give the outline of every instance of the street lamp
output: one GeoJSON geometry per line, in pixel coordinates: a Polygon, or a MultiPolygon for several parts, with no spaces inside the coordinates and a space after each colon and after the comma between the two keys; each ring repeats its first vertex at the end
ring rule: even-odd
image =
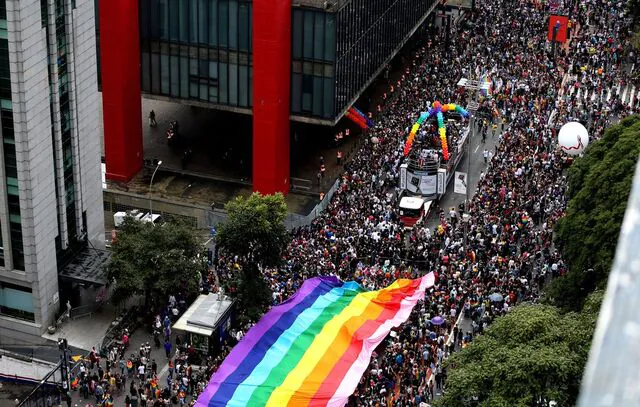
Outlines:
{"type": "Polygon", "coordinates": [[[158,161],[155,169],[152,175],[149,186],[149,202],[150,212],[149,214],[151,223],[153,223],[152,199],[152,186],[155,175],[159,168],[162,164],[162,160],[158,161]]]}

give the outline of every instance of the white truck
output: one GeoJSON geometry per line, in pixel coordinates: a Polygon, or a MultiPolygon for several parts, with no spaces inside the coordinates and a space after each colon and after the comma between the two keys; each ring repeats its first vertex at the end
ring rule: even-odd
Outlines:
{"type": "Polygon", "coordinates": [[[116,229],[120,227],[123,223],[126,217],[128,216],[140,221],[145,222],[150,222],[156,224],[162,223],[162,219],[161,215],[157,214],[142,213],[141,211],[137,210],[132,210],[130,211],[122,211],[118,212],[113,215],[114,225],[116,229]]]}

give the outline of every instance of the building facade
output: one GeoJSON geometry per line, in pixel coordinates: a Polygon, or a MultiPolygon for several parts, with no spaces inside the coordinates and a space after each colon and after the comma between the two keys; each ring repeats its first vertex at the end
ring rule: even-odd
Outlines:
{"type": "Polygon", "coordinates": [[[35,342],[54,320],[62,302],[59,290],[59,271],[71,252],[83,242],[104,246],[104,220],[102,210],[99,119],[96,58],[94,0],[0,0],[0,102],[2,137],[0,145],[0,299],[0,338],[4,343],[19,342],[35,342]]]}
{"type": "MultiPolygon", "coordinates": [[[[139,39],[126,54],[139,49],[141,92],[152,97],[179,100],[187,103],[254,115],[254,151],[273,151],[271,161],[254,155],[253,175],[254,189],[269,193],[288,190],[288,160],[280,161],[288,154],[289,124],[273,124],[291,120],[334,126],[426,19],[437,4],[436,0],[137,0],[137,10],[133,11],[134,1],[115,0],[101,3],[100,15],[103,29],[111,24],[126,28],[129,35],[139,35],[139,39]],[[271,104],[277,104],[263,120],[259,110],[267,108],[271,104]],[[128,27],[133,22],[130,15],[138,15],[139,27],[128,27]],[[263,72],[265,84],[257,77],[263,72]],[[130,13],[122,17],[124,10],[130,13]]],[[[105,132],[107,168],[115,179],[127,179],[134,175],[125,170],[141,166],[125,163],[125,156],[108,149],[109,139],[138,137],[132,120],[125,135],[105,132]]],[[[107,60],[107,55],[115,56],[115,51],[123,49],[122,41],[113,42],[112,48],[102,40],[103,76],[107,70],[122,71],[120,64],[130,63],[130,70],[138,69],[130,59],[107,60]]],[[[118,112],[105,112],[105,118],[112,113],[118,122],[127,115],[139,125],[139,119],[122,106],[118,112]]],[[[105,96],[110,90],[105,85],[105,96]]]]}

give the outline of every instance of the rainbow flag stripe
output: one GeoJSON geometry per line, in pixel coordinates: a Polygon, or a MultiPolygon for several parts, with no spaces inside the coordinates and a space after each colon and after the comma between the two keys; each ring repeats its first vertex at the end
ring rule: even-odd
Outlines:
{"type": "Polygon", "coordinates": [[[228,356],[197,400],[197,407],[232,406],[344,406],[356,387],[370,360],[373,350],[381,343],[391,330],[406,321],[417,302],[424,298],[425,290],[434,285],[434,277],[431,273],[416,280],[398,280],[388,287],[377,291],[366,291],[356,282],[342,282],[334,277],[318,277],[307,280],[291,298],[271,310],[250,330],[228,356]]]}

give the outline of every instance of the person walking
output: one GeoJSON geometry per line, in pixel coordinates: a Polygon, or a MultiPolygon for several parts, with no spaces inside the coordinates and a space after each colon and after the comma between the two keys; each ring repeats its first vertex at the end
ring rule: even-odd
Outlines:
{"type": "Polygon", "coordinates": [[[155,127],[157,126],[156,117],[154,110],[151,110],[148,117],[149,119],[149,126],[151,127],[155,127]]]}
{"type": "Polygon", "coordinates": [[[170,357],[170,353],[171,353],[172,346],[171,342],[167,340],[166,342],[165,340],[164,347],[167,359],[171,358],[170,357]]]}
{"type": "Polygon", "coordinates": [[[483,152],[484,163],[487,164],[489,155],[489,151],[485,148],[483,152]]]}

